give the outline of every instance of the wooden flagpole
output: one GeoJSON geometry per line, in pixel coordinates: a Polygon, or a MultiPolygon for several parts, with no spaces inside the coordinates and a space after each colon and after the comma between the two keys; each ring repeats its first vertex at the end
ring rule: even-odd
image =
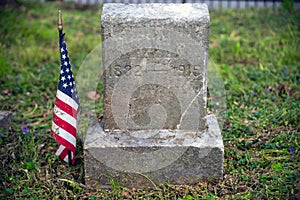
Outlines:
{"type": "Polygon", "coordinates": [[[58,30],[61,31],[63,30],[62,16],[61,11],[60,9],[58,12],[58,30]]]}

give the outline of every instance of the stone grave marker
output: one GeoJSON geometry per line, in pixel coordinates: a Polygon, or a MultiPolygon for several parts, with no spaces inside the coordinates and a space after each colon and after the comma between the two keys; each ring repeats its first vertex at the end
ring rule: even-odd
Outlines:
{"type": "Polygon", "coordinates": [[[0,133],[8,130],[12,123],[12,117],[13,113],[9,111],[0,111],[0,133]]]}
{"type": "Polygon", "coordinates": [[[103,54],[102,59],[104,70],[104,125],[100,126],[96,119],[90,121],[84,145],[86,183],[90,185],[99,183],[104,187],[109,187],[112,179],[127,187],[152,187],[156,184],[167,182],[174,184],[194,184],[203,178],[216,177],[223,177],[223,162],[224,150],[223,143],[216,116],[206,114],[207,94],[207,69],[210,19],[207,4],[194,3],[196,4],[104,4],[101,19],[103,54]]]}

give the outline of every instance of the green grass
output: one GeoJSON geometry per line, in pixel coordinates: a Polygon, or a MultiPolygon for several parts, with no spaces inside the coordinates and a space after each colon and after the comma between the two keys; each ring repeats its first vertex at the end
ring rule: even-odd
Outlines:
{"type": "Polygon", "coordinates": [[[192,186],[161,185],[154,189],[127,189],[114,182],[111,183],[113,190],[107,190],[91,188],[84,185],[84,174],[82,144],[78,143],[77,163],[76,167],[69,167],[55,156],[56,144],[49,134],[59,70],[59,60],[57,24],[57,10],[62,8],[67,42],[72,63],[76,65],[75,74],[88,53],[101,42],[100,33],[100,7],[95,6],[85,9],[68,4],[45,3],[43,4],[22,4],[17,8],[1,8],[0,17],[0,105],[2,110],[10,110],[15,112],[13,125],[8,132],[2,132],[0,136],[0,199],[59,199],[63,198],[110,199],[134,198],[163,199],[291,199],[299,192],[296,188],[300,178],[300,52],[300,12],[268,9],[211,11],[211,28],[210,57],[217,65],[222,76],[226,90],[227,112],[224,113],[225,123],[222,131],[225,148],[224,180],[206,180],[192,186]],[[22,125],[28,126],[30,133],[22,133],[22,125]]]}

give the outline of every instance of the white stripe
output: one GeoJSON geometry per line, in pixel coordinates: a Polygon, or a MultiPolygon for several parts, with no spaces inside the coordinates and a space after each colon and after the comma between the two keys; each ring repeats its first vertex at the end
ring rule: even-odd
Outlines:
{"type": "MultiPolygon", "coordinates": [[[[66,147],[64,145],[60,145],[56,153],[56,156],[60,156],[60,155],[62,152],[66,147]]],[[[63,160],[68,163],[69,159],[68,158],[68,153],[64,158],[63,160]]],[[[71,160],[72,158],[72,161],[74,156],[72,155],[74,155],[72,151],[71,153],[71,160]]]]}
{"type": "Polygon", "coordinates": [[[55,105],[54,108],[54,112],[57,116],[58,117],[66,122],[67,122],[72,125],[76,130],[77,128],[77,120],[67,113],[65,112],[55,105]]]}
{"type": "Polygon", "coordinates": [[[59,147],[56,152],[56,155],[59,156],[65,148],[65,146],[61,145],[59,145],[59,147]]]}
{"type": "Polygon", "coordinates": [[[68,163],[68,153],[63,160],[68,163]]]}
{"type": "Polygon", "coordinates": [[[63,138],[69,142],[75,147],[76,147],[76,138],[71,134],[66,131],[62,128],[58,126],[52,121],[52,129],[54,133],[59,135],[59,136],[63,138]]]}
{"type": "MultiPolygon", "coordinates": [[[[63,160],[68,163],[69,162],[68,155],[68,153],[64,158],[63,160]]],[[[73,156],[74,158],[73,153],[73,152],[71,150],[71,160],[73,160],[73,156]]]]}
{"type": "Polygon", "coordinates": [[[78,104],[70,97],[59,90],[57,90],[57,94],[56,97],[60,99],[60,100],[64,102],[73,108],[77,111],[78,108],[78,104]]]}

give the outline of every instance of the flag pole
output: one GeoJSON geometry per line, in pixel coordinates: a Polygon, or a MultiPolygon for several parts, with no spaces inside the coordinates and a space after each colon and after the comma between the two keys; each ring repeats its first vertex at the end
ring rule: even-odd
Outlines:
{"type": "Polygon", "coordinates": [[[59,32],[62,32],[63,28],[62,17],[61,10],[59,10],[58,13],[58,28],[59,32]]]}
{"type": "Polygon", "coordinates": [[[63,32],[62,34],[63,29],[63,25],[62,18],[61,10],[59,10],[58,13],[58,24],[59,38],[59,46],[61,49],[62,43],[61,45],[62,40],[62,36],[63,32]]]}
{"type": "MultiPolygon", "coordinates": [[[[59,46],[61,49],[62,45],[63,29],[62,14],[60,9],[58,12],[58,23],[59,39],[59,46]]],[[[70,167],[72,164],[72,159],[71,150],[68,149],[68,163],[70,167]]],[[[61,55],[61,50],[60,53],[61,55]]]]}

